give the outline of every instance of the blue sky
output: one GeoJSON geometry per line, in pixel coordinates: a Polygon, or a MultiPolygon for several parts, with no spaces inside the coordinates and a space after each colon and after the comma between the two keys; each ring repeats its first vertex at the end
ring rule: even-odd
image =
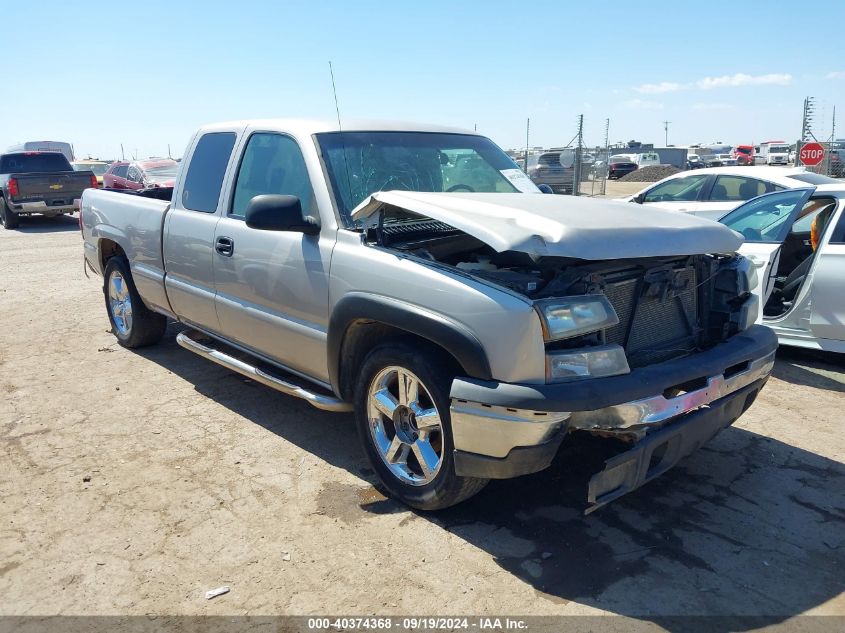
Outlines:
{"type": "Polygon", "coordinates": [[[661,2],[596,3],[487,1],[300,2],[154,0],[132,3],[32,0],[3,6],[4,99],[0,100],[0,149],[22,140],[68,140],[80,155],[117,157],[123,142],[127,155],[163,155],[170,143],[174,157],[181,154],[196,126],[214,121],[273,116],[336,117],[327,60],[333,61],[342,118],[396,118],[479,129],[505,148],[525,145],[525,119],[531,117],[531,145],[560,145],[573,138],[577,114],[585,115],[585,139],[590,145],[603,142],[605,118],[610,118],[610,139],[662,143],[664,120],[669,120],[669,142],[677,145],[718,140],[731,143],[798,138],[804,96],[818,98],[817,136],[828,136],[833,105],[840,111],[837,137],[845,138],[845,57],[841,38],[845,1],[831,0],[812,2],[661,2]]]}

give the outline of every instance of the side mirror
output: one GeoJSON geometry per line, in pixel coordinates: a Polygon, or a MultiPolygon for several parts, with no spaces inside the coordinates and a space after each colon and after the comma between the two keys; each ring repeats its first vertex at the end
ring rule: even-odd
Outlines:
{"type": "Polygon", "coordinates": [[[632,202],[634,202],[638,204],[643,204],[643,202],[645,198],[645,193],[640,193],[632,199],[632,202]]]}
{"type": "Polygon", "coordinates": [[[304,216],[298,196],[273,194],[265,194],[252,197],[245,212],[245,222],[248,227],[259,230],[276,231],[299,232],[309,235],[319,234],[320,228],[320,221],[312,216],[304,216]]]}
{"type": "Polygon", "coordinates": [[[543,183],[543,184],[536,185],[540,191],[545,194],[554,194],[552,187],[547,184],[543,183]]]}

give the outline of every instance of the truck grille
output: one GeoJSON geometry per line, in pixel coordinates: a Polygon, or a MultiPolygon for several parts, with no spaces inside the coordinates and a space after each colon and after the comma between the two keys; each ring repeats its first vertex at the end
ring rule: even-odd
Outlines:
{"type": "Polygon", "coordinates": [[[668,273],[669,281],[646,281],[647,275],[608,284],[605,288],[605,294],[619,317],[620,323],[606,331],[606,342],[621,345],[625,350],[631,368],[639,367],[686,355],[695,351],[700,333],[698,295],[695,266],[681,266],[668,273]]]}

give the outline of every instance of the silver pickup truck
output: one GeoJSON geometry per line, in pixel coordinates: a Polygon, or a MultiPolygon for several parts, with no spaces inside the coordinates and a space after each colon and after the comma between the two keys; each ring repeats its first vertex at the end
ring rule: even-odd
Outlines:
{"type": "Polygon", "coordinates": [[[660,475],[739,417],[750,406],[771,372],[777,342],[770,329],[753,324],[758,312],[753,269],[736,252],[742,238],[722,225],[693,217],[614,202],[542,194],[503,151],[483,135],[447,128],[377,123],[338,126],[310,121],[264,120],[204,126],[190,142],[170,202],[90,189],[82,197],[81,219],[86,265],[104,277],[105,306],[118,342],[129,349],[159,342],[169,317],[185,325],[176,338],[183,347],[271,387],[331,411],[352,411],[366,455],[389,493],[411,506],[429,511],[455,504],[478,492],[489,479],[513,477],[545,469],[571,433],[592,433],[624,447],[588,484],[590,511],[660,475]]]}

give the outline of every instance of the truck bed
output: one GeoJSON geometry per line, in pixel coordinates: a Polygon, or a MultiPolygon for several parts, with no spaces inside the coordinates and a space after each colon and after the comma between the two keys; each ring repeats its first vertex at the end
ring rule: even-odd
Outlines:
{"type": "Polygon", "coordinates": [[[82,171],[69,171],[65,172],[29,173],[11,173],[8,178],[14,178],[18,184],[18,191],[17,195],[10,197],[10,202],[16,205],[27,205],[43,202],[45,207],[45,212],[52,208],[73,206],[75,200],[79,199],[85,189],[91,187],[91,179],[94,172],[82,171]]]}
{"type": "Polygon", "coordinates": [[[151,307],[157,306],[169,310],[164,288],[164,270],[162,244],[164,221],[171,202],[149,198],[87,188],[82,197],[80,210],[86,262],[99,274],[103,274],[103,262],[99,259],[104,250],[101,244],[104,240],[116,244],[127,256],[138,292],[151,307]]]}

